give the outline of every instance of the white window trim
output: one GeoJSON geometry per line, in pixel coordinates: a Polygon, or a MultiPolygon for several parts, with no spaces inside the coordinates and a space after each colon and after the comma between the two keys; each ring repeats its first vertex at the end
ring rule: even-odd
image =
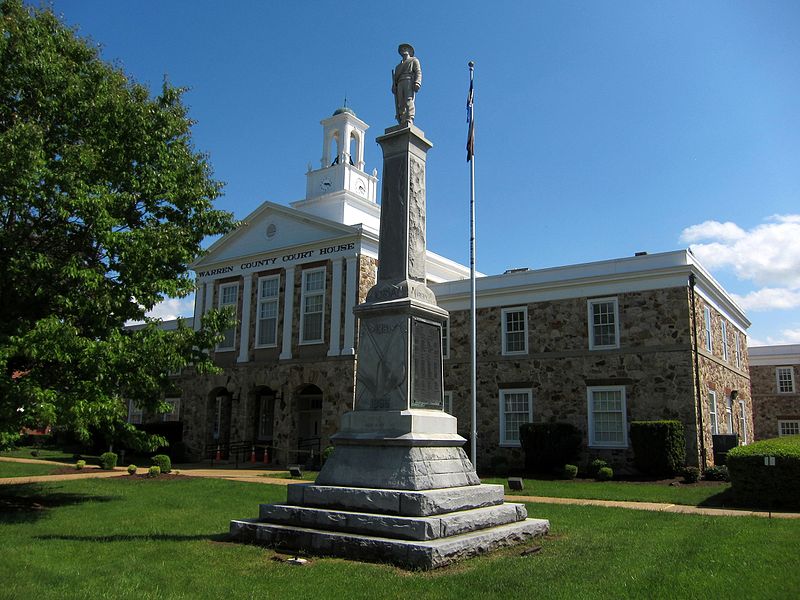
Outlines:
{"type": "Polygon", "coordinates": [[[443,359],[450,359],[450,319],[449,317],[442,323],[442,355],[443,359]]]}
{"type": "Polygon", "coordinates": [[[300,320],[298,336],[300,345],[311,345],[324,343],[325,333],[325,314],[326,308],[325,304],[327,271],[326,267],[317,267],[319,268],[306,269],[302,271],[301,282],[300,320]],[[305,310],[305,301],[308,295],[306,288],[306,278],[310,275],[317,272],[323,272],[323,285],[322,290],[313,292],[313,295],[321,294],[322,298],[321,323],[320,330],[320,338],[316,339],[304,339],[304,327],[306,315],[305,310]]]}
{"type": "Polygon", "coordinates": [[[725,362],[729,362],[729,352],[727,338],[727,331],[726,322],[723,320],[721,323],[722,350],[722,357],[725,362]]]}
{"type": "Polygon", "coordinates": [[[790,366],[778,366],[775,371],[776,375],[776,390],[778,394],[792,394],[796,392],[796,388],[794,376],[794,368],[790,366]],[[789,375],[789,382],[792,389],[785,391],[781,391],[781,380],[780,375],[781,371],[788,371],[789,375]]]}
{"type": "Polygon", "coordinates": [[[620,347],[620,339],[619,306],[617,297],[606,297],[604,298],[594,298],[587,301],[588,333],[590,350],[596,350],[615,349],[620,347]],[[605,304],[612,303],[614,308],[614,330],[615,344],[597,345],[594,342],[594,319],[593,308],[595,304],[605,304]]]}
{"type": "Polygon", "coordinates": [[[518,306],[516,307],[509,307],[501,309],[501,345],[502,355],[523,355],[528,354],[528,317],[527,306],[518,306]],[[516,313],[522,311],[524,327],[523,329],[524,349],[512,351],[507,350],[507,345],[506,314],[511,313],[516,313]]]}
{"type": "Polygon", "coordinates": [[[224,352],[235,351],[237,339],[238,309],[238,282],[232,283],[224,283],[219,285],[218,292],[218,301],[217,305],[219,309],[221,309],[226,306],[232,306],[234,310],[234,320],[232,344],[231,346],[227,346],[217,345],[216,350],[218,352],[224,352]],[[223,304],[223,289],[235,288],[235,293],[236,301],[231,304],[223,304]]]}
{"type": "Polygon", "coordinates": [[[625,448],[629,447],[628,430],[627,401],[625,386],[587,386],[587,401],[589,448],[625,448]],[[594,426],[594,414],[592,408],[593,393],[604,391],[621,391],[621,410],[623,421],[623,439],[622,443],[598,442],[594,439],[595,435],[594,426]]]}
{"type": "Polygon", "coordinates": [[[255,316],[256,322],[255,340],[254,348],[275,348],[278,344],[279,334],[278,327],[280,312],[280,274],[258,277],[256,292],[256,312],[255,316]],[[260,309],[262,302],[274,302],[276,305],[275,328],[275,342],[271,344],[259,344],[261,329],[260,309]],[[269,280],[277,280],[278,284],[278,293],[275,297],[261,298],[261,292],[262,282],[269,280]]]}
{"type": "Polygon", "coordinates": [[[712,390],[708,390],[707,401],[708,399],[709,417],[709,424],[712,435],[719,435],[719,417],[716,394],[716,391],[712,390]]]}
{"type": "Polygon", "coordinates": [[[739,418],[740,440],[743,445],[749,444],[748,425],[747,420],[746,405],[744,400],[739,400],[739,405],[740,413],[739,418]]]}
{"type": "Polygon", "coordinates": [[[445,413],[452,415],[452,411],[453,391],[444,391],[443,400],[443,409],[445,413]]]}
{"type": "Polygon", "coordinates": [[[705,347],[707,352],[712,353],[713,351],[712,317],[710,307],[704,307],[704,320],[705,342],[705,347]]]}
{"type": "Polygon", "coordinates": [[[506,416],[505,411],[505,394],[526,394],[528,399],[528,422],[532,422],[533,416],[533,393],[531,388],[506,388],[499,391],[499,445],[502,447],[520,447],[520,440],[507,440],[505,437],[506,416]]]}
{"type": "Polygon", "coordinates": [[[734,431],[734,405],[733,400],[729,395],[725,397],[727,415],[726,416],[726,422],[728,429],[727,433],[730,434],[736,433],[734,431]]]}
{"type": "Polygon", "coordinates": [[[779,437],[791,435],[798,435],[793,433],[782,433],[782,424],[797,424],[798,428],[798,432],[800,433],[800,419],[778,419],[778,435],[779,437]]]}

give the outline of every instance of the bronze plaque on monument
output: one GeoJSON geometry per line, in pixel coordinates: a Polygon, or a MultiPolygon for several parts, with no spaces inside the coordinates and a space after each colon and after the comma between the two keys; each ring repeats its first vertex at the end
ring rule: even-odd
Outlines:
{"type": "Polygon", "coordinates": [[[441,325],[416,318],[412,318],[412,356],[410,407],[415,408],[434,409],[443,410],[443,404],[441,329],[441,325]]]}

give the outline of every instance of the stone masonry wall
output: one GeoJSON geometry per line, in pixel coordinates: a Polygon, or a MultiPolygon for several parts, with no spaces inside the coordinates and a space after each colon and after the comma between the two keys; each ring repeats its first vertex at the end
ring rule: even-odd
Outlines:
{"type": "MultiPolygon", "coordinates": [[[[627,420],[679,419],[687,428],[687,447],[690,463],[697,463],[694,388],[692,370],[688,300],[686,288],[668,289],[619,295],[620,349],[589,350],[587,298],[568,299],[527,305],[528,317],[528,354],[503,356],[501,352],[501,307],[478,310],[478,425],[479,469],[489,467],[493,457],[503,455],[518,466],[523,459],[520,449],[500,447],[500,390],[512,388],[532,389],[533,394],[533,422],[570,422],[584,434],[583,463],[596,456],[608,459],[618,468],[626,468],[633,462],[631,449],[588,448],[588,386],[619,385],[626,389],[627,420]]],[[[445,361],[445,389],[453,392],[453,410],[459,421],[459,431],[466,437],[470,429],[469,336],[469,311],[453,311],[450,316],[451,340],[451,358],[445,361]]]]}
{"type": "Polygon", "coordinates": [[[779,433],[778,420],[800,420],[800,365],[760,365],[750,367],[754,413],[755,439],[763,439],[777,437],[779,433]],[[793,367],[795,387],[795,393],[778,393],[776,371],[777,366],[793,367]]]}

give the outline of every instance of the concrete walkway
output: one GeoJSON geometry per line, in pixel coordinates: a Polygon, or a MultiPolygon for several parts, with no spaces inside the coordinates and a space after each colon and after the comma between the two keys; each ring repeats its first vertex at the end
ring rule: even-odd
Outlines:
{"type": "MultiPolygon", "coordinates": [[[[519,495],[507,495],[506,500],[512,502],[523,502],[566,505],[596,506],[670,513],[691,514],[713,516],[739,516],[768,517],[786,519],[800,519],[800,513],[774,512],[729,509],[693,506],[663,503],[601,500],[519,495]]],[[[303,480],[272,477],[270,475],[287,471],[246,467],[235,469],[209,468],[205,465],[177,465],[172,468],[184,476],[223,479],[243,482],[280,485],[303,482],[303,480]]],[[[30,483],[51,482],[88,478],[101,478],[127,476],[126,467],[117,467],[112,471],[104,471],[95,466],[87,466],[84,470],[66,474],[5,478],[0,478],[0,485],[14,485],[30,483]]],[[[55,467],[61,466],[74,467],[73,464],[31,459],[0,457],[0,461],[46,464],[51,464],[55,467]]]]}

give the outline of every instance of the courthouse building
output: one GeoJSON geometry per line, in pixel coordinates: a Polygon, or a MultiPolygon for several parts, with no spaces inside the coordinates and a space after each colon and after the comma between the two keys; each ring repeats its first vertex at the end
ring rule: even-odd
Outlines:
{"type": "MultiPolygon", "coordinates": [[[[735,433],[745,442],[753,436],[746,331],[750,324],[745,314],[688,250],[540,270],[518,270],[477,279],[478,423],[479,468],[486,468],[500,456],[513,463],[521,462],[518,425],[527,422],[570,422],[584,432],[584,460],[599,455],[624,468],[631,460],[628,426],[634,420],[677,419],[685,424],[688,463],[713,463],[713,435],[735,433]]],[[[197,454],[234,444],[270,447],[270,459],[294,462],[327,446],[343,412],[352,409],[358,335],[353,310],[375,282],[380,214],[377,171],[367,171],[365,159],[365,123],[345,107],[322,121],[322,166],[307,172],[306,198],[286,206],[265,201],[193,265],[198,283],[193,321],[197,328],[202,314],[213,307],[232,307],[238,322],[212,354],[223,372],[215,375],[199,374],[187,366],[175,380],[181,397],[173,399],[174,417],[182,421],[184,442],[197,454]]],[[[427,282],[450,317],[443,336],[445,394],[443,407],[458,417],[460,432],[467,438],[470,429],[469,272],[466,267],[428,251],[427,282]]]]}

